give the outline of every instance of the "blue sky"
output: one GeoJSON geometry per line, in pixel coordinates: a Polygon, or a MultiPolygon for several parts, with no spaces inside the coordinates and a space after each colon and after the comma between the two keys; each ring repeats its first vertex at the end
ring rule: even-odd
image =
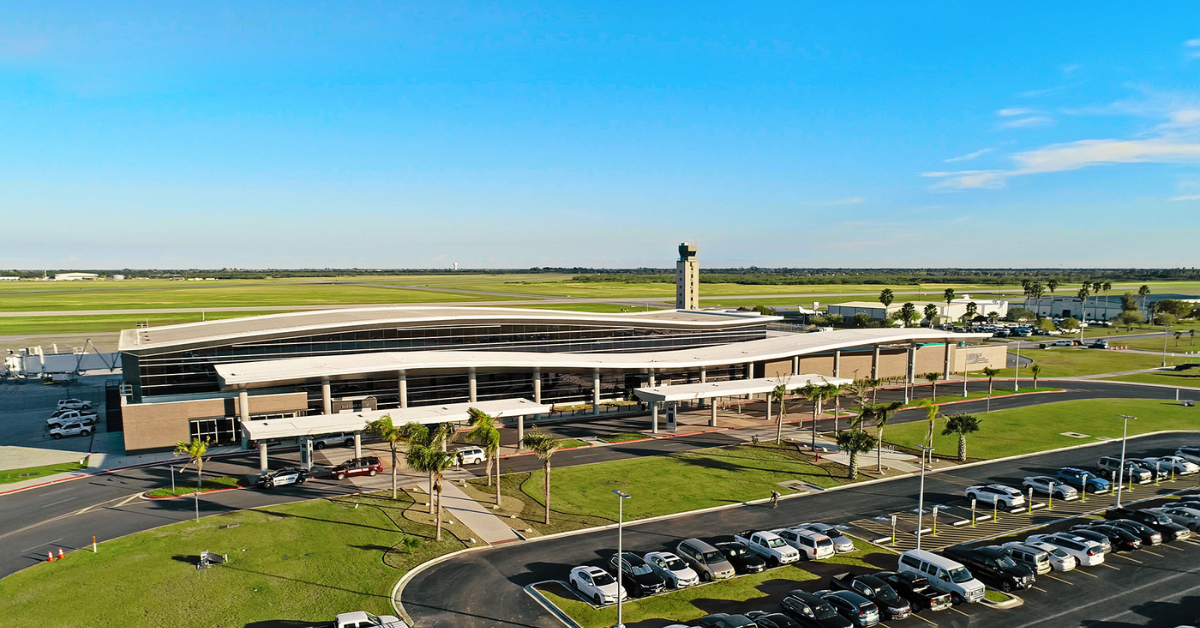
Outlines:
{"type": "Polygon", "coordinates": [[[0,30],[0,267],[391,267],[669,266],[678,241],[697,241],[707,266],[1105,266],[1196,266],[1200,230],[1200,7],[1192,3],[1006,3],[860,3],[700,4],[234,3],[163,9],[163,3],[37,3],[8,6],[0,30]]]}

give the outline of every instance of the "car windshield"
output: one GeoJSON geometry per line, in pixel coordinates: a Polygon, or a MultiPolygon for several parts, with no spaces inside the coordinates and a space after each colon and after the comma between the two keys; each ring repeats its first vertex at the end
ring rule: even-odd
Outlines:
{"type": "Polygon", "coordinates": [[[668,569],[672,571],[680,571],[687,568],[684,562],[676,557],[672,559],[668,559],[665,561],[668,569]]]}
{"type": "Polygon", "coordinates": [[[630,571],[635,575],[644,575],[652,573],[652,570],[649,565],[645,563],[631,566],[630,571]]]}
{"type": "Polygon", "coordinates": [[[783,540],[778,538],[775,538],[767,540],[767,546],[771,548],[777,548],[782,546],[785,544],[783,540]]]}
{"type": "Polygon", "coordinates": [[[823,620],[831,619],[839,615],[832,605],[827,602],[823,601],[821,603],[813,606],[813,609],[816,619],[823,620]]]}
{"type": "Polygon", "coordinates": [[[711,564],[725,560],[724,558],[719,552],[713,551],[704,553],[702,557],[706,564],[711,564]]]}
{"type": "Polygon", "coordinates": [[[1066,558],[1069,556],[1066,552],[1061,549],[1057,548],[1052,548],[1046,551],[1049,553],[1059,558],[1066,558]]]}
{"type": "Polygon", "coordinates": [[[723,549],[727,555],[732,557],[741,555],[747,551],[745,548],[741,548],[736,546],[725,546],[723,549]]]}
{"type": "Polygon", "coordinates": [[[959,567],[949,571],[949,574],[952,581],[956,583],[962,583],[967,582],[973,579],[969,571],[963,567],[959,567]]]}
{"type": "Polygon", "coordinates": [[[839,538],[843,536],[839,530],[830,528],[830,529],[822,531],[822,533],[831,538],[839,538]]]}
{"type": "Polygon", "coordinates": [[[833,547],[833,542],[830,538],[825,538],[817,541],[817,547],[833,547]]]}
{"type": "Polygon", "coordinates": [[[899,600],[899,596],[896,592],[890,585],[884,584],[883,586],[876,589],[878,599],[883,602],[890,604],[899,600]]]}
{"type": "Polygon", "coordinates": [[[1006,569],[1014,568],[1018,565],[1014,562],[1011,558],[1007,556],[1002,556],[997,559],[999,566],[1006,569]]]}
{"type": "Polygon", "coordinates": [[[615,582],[614,578],[606,572],[589,572],[596,586],[604,586],[612,584],[615,582]]]}

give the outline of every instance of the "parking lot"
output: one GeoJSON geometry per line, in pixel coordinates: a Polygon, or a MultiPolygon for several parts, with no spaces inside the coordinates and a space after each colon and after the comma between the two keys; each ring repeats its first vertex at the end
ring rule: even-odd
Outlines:
{"type": "Polygon", "coordinates": [[[44,385],[35,381],[11,380],[0,384],[0,446],[15,446],[87,453],[124,453],[120,433],[109,435],[106,430],[105,413],[105,382],[114,377],[110,375],[82,376],[76,381],[69,384],[44,385]],[[54,413],[58,399],[77,398],[90,402],[99,419],[91,436],[66,437],[56,440],[50,437],[46,421],[54,413]]]}

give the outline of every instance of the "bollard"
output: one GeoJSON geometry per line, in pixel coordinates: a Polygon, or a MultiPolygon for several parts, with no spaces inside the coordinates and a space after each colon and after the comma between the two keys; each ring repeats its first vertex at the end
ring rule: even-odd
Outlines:
{"type": "Polygon", "coordinates": [[[976,499],[973,498],[971,501],[971,526],[974,527],[976,526],[976,499]]]}
{"type": "Polygon", "coordinates": [[[996,523],[999,521],[998,516],[998,500],[994,499],[993,502],[993,522],[996,523]]]}
{"type": "Polygon", "coordinates": [[[1081,502],[1086,503],[1087,483],[1087,475],[1085,472],[1082,476],[1082,481],[1080,493],[1080,498],[1081,502]]]}
{"type": "Polygon", "coordinates": [[[932,535],[937,537],[937,518],[939,506],[934,506],[932,510],[933,519],[932,528],[932,535]]]}
{"type": "Polygon", "coordinates": [[[1027,510],[1027,514],[1032,514],[1033,496],[1033,487],[1029,487],[1028,491],[1027,510]]]}
{"type": "Polygon", "coordinates": [[[1155,485],[1156,487],[1160,485],[1160,476],[1161,472],[1160,463],[1156,461],[1155,472],[1155,485]]]}
{"type": "Polygon", "coordinates": [[[892,537],[891,544],[894,546],[896,543],[896,530],[897,516],[893,514],[891,518],[892,530],[892,537]]]}
{"type": "Polygon", "coordinates": [[[1171,474],[1170,479],[1169,481],[1173,483],[1176,481],[1175,476],[1175,471],[1174,464],[1172,464],[1171,469],[1171,474]]]}
{"type": "Polygon", "coordinates": [[[98,553],[97,546],[96,538],[93,534],[93,551],[94,553],[98,553]]]}

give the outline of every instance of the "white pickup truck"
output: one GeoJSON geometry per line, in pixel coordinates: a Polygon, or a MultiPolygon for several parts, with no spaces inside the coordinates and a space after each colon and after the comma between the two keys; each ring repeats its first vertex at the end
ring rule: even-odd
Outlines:
{"type": "Polygon", "coordinates": [[[57,408],[61,410],[63,409],[78,410],[89,410],[92,406],[91,402],[84,400],[77,399],[71,398],[73,399],[62,399],[57,402],[57,408]]]}
{"type": "Polygon", "coordinates": [[[766,560],[770,565],[781,565],[796,562],[801,558],[798,550],[791,546],[778,535],[768,531],[747,531],[734,536],[735,541],[742,543],[753,552],[766,560]]]}
{"type": "Polygon", "coordinates": [[[98,416],[95,412],[91,412],[75,410],[61,410],[54,413],[47,421],[48,428],[52,429],[70,423],[81,423],[87,425],[92,425],[98,421],[98,416]]]}
{"type": "Polygon", "coordinates": [[[357,611],[337,615],[334,622],[313,627],[314,628],[409,628],[405,622],[394,616],[375,616],[369,613],[357,611]]]}

